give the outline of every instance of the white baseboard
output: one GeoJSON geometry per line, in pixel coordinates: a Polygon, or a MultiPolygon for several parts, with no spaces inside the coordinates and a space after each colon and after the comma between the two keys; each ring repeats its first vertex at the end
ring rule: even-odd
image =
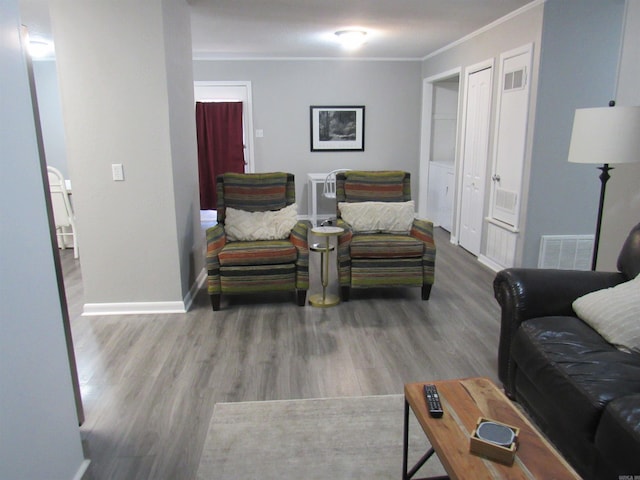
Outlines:
{"type": "Polygon", "coordinates": [[[187,294],[184,299],[185,311],[188,311],[193,303],[193,301],[199,291],[205,283],[207,279],[207,272],[205,268],[203,268],[197,278],[193,285],[192,285],[190,290],[187,294]]]}
{"type": "Polygon", "coordinates": [[[84,303],[82,316],[120,315],[135,314],[133,315],[150,314],[162,314],[185,313],[189,310],[198,291],[204,284],[207,277],[206,270],[203,268],[189,291],[182,301],[150,302],[133,302],[111,303],[84,303]]]}
{"type": "Polygon", "coordinates": [[[84,304],[82,316],[120,315],[135,314],[159,314],[182,313],[187,312],[184,302],[180,301],[174,301],[172,302],[135,302],[113,303],[88,303],[84,304]]]}
{"type": "Polygon", "coordinates": [[[78,470],[74,476],[74,480],[83,480],[88,472],[88,468],[90,464],[91,460],[87,459],[85,459],[81,464],[78,470]]]}
{"type": "Polygon", "coordinates": [[[487,257],[483,255],[479,255],[478,257],[478,261],[482,264],[486,266],[495,272],[497,272],[504,269],[505,267],[499,264],[487,257]]]}

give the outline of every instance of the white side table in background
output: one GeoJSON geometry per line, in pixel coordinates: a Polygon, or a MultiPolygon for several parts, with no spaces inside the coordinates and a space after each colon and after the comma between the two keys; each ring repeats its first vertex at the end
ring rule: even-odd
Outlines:
{"type": "Polygon", "coordinates": [[[324,185],[328,173],[308,173],[308,202],[309,218],[314,226],[317,224],[318,216],[318,185],[324,185]]]}

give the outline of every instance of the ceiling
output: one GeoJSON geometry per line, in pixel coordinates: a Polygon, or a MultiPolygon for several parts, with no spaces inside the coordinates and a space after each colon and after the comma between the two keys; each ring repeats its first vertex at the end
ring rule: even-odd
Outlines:
{"type": "MultiPolygon", "coordinates": [[[[462,38],[528,4],[532,0],[187,0],[191,12],[193,52],[195,59],[249,58],[359,58],[420,59],[462,38]],[[356,51],[345,51],[337,44],[335,32],[349,27],[358,27],[367,31],[367,43],[356,51]]],[[[20,0],[22,22],[29,27],[31,36],[52,39],[46,0],[20,0]]]]}

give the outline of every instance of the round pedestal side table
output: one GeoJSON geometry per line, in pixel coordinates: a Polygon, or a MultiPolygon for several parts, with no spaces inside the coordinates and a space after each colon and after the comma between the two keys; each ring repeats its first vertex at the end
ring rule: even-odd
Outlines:
{"type": "Polygon", "coordinates": [[[315,227],[311,229],[312,234],[321,237],[325,237],[324,243],[318,243],[310,245],[310,251],[321,252],[321,272],[322,294],[314,294],[309,297],[309,302],[312,306],[319,307],[328,307],[336,305],[340,302],[339,296],[326,293],[329,277],[329,260],[330,252],[336,249],[330,243],[330,237],[339,235],[344,232],[344,228],[332,226],[322,226],[320,227],[315,227]]]}

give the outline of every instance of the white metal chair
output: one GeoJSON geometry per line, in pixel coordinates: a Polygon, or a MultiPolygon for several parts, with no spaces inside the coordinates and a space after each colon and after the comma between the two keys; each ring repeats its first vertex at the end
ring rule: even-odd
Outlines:
{"type": "MultiPolygon", "coordinates": [[[[346,172],[352,169],[337,169],[328,173],[325,179],[322,196],[332,200],[336,200],[336,174],[342,172],[346,172]]],[[[321,226],[331,225],[335,225],[336,218],[330,218],[321,222],[321,226]]]]}
{"type": "Polygon", "coordinates": [[[336,199],[336,173],[348,171],[351,169],[337,169],[328,173],[325,179],[322,195],[326,198],[331,199],[336,199]]]}
{"type": "Polygon", "coordinates": [[[73,240],[74,258],[79,258],[79,252],[75,224],[75,219],[64,177],[58,169],[48,166],[47,168],[51,200],[55,226],[59,245],[62,249],[66,249],[66,236],[72,236],[73,240]]]}

